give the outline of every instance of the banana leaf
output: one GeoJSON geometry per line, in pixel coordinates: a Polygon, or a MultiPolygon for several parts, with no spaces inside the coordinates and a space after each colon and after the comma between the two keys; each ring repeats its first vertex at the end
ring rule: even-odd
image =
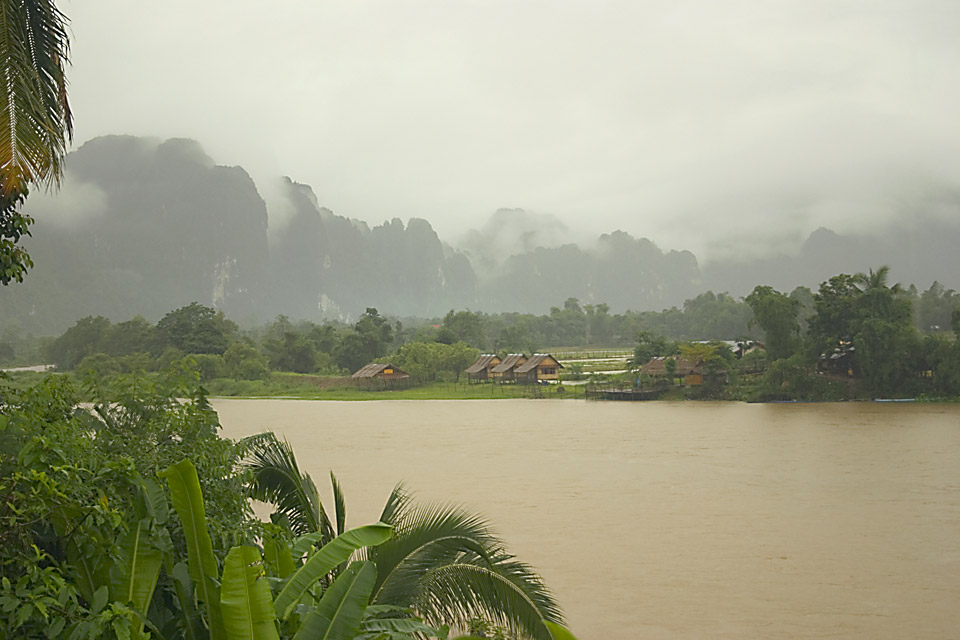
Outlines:
{"type": "Polygon", "coordinates": [[[151,518],[144,518],[124,536],[119,541],[121,563],[118,579],[111,584],[111,599],[124,603],[131,603],[134,609],[141,614],[146,615],[157,583],[162,562],[162,552],[152,543],[151,518]]]}
{"type": "Polygon", "coordinates": [[[196,586],[197,598],[206,604],[209,618],[210,640],[222,640],[225,636],[220,608],[220,590],[217,580],[219,572],[210,537],[206,527],[203,500],[196,469],[190,460],[184,460],[159,473],[160,477],[166,479],[170,489],[173,505],[180,518],[187,543],[189,575],[196,586]]]}
{"type": "MultiPolygon", "coordinates": [[[[309,588],[338,565],[348,559],[354,551],[364,547],[380,544],[389,539],[392,534],[392,527],[383,523],[377,523],[350,530],[339,536],[314,553],[290,578],[276,598],[275,604],[277,615],[285,620],[309,588]]],[[[373,575],[376,580],[375,569],[373,575]]]]}
{"type": "Polygon", "coordinates": [[[264,575],[262,558],[259,550],[254,547],[241,546],[230,549],[224,564],[221,588],[221,608],[225,629],[229,640],[279,640],[275,621],[276,616],[271,593],[264,575]]]}
{"type": "Polygon", "coordinates": [[[386,633],[390,636],[437,638],[441,640],[446,640],[450,631],[446,628],[437,629],[425,624],[421,620],[413,618],[382,618],[380,619],[366,619],[361,623],[360,632],[366,634],[386,633]],[[412,636],[416,633],[422,636],[412,636]]]}
{"type": "Polygon", "coordinates": [[[294,572],[296,568],[290,548],[285,539],[278,535],[269,531],[265,531],[262,539],[264,560],[271,570],[274,576],[281,578],[285,578],[294,572]]]}
{"type": "Polygon", "coordinates": [[[355,562],[337,578],[303,622],[292,640],[352,640],[357,634],[376,579],[377,572],[375,566],[369,562],[355,562]]]}
{"type": "Polygon", "coordinates": [[[193,586],[187,567],[183,562],[179,562],[168,570],[173,582],[176,597],[179,604],[183,617],[181,621],[181,629],[186,640],[202,640],[205,634],[199,613],[196,609],[193,586]]]}

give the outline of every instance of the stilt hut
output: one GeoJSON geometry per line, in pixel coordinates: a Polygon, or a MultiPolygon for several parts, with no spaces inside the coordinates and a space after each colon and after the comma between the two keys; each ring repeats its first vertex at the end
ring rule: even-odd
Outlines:
{"type": "Polygon", "coordinates": [[[549,354],[534,354],[515,370],[515,375],[517,380],[529,383],[537,383],[543,381],[559,380],[559,369],[564,367],[558,361],[549,354]]]}
{"type": "Polygon", "coordinates": [[[481,354],[475,363],[474,363],[464,371],[470,381],[487,381],[490,377],[490,370],[497,365],[501,363],[501,359],[495,354],[481,354]]]}
{"type": "Polygon", "coordinates": [[[407,373],[389,363],[371,363],[358,370],[351,377],[359,386],[383,389],[405,388],[411,386],[412,380],[411,376],[407,373]]]}
{"type": "Polygon", "coordinates": [[[491,368],[489,376],[495,381],[513,381],[515,378],[515,369],[526,361],[525,354],[508,354],[501,363],[491,368]]]}

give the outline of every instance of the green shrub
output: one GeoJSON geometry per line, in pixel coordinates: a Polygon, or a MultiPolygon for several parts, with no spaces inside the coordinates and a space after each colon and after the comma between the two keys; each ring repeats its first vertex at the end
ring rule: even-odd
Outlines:
{"type": "Polygon", "coordinates": [[[75,373],[82,378],[92,376],[101,379],[116,375],[122,372],[123,368],[119,360],[103,353],[95,353],[85,356],[74,368],[75,373]]]}
{"type": "Polygon", "coordinates": [[[270,375],[267,358],[263,355],[252,345],[244,342],[236,342],[229,347],[223,355],[223,359],[225,375],[234,378],[244,380],[267,380],[270,375]]]}
{"type": "Polygon", "coordinates": [[[224,377],[226,368],[221,356],[213,354],[192,354],[186,357],[187,366],[199,374],[200,380],[205,382],[218,378],[224,377]]]}

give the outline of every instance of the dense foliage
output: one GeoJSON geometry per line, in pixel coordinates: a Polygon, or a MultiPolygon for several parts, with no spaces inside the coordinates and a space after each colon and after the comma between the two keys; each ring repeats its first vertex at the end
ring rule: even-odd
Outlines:
{"type": "MultiPolygon", "coordinates": [[[[752,310],[749,327],[760,330],[762,342],[747,334],[716,348],[725,355],[723,361],[692,352],[709,343],[675,342],[653,332],[639,331],[630,365],[636,370],[653,357],[667,357],[667,380],[661,378],[651,381],[658,384],[668,383],[676,366],[675,355],[702,364],[703,384],[686,390],[686,397],[718,397],[767,400],[833,400],[869,397],[960,397],[960,341],[960,297],[936,283],[921,295],[915,288],[888,284],[888,267],[857,274],[838,274],[823,282],[815,294],[801,287],[787,295],[767,285],[759,285],[742,302],[752,310]],[[719,376],[710,373],[724,373],[724,385],[718,384],[719,376]],[[731,361],[732,345],[736,347],[737,361],[731,361]],[[952,326],[952,336],[944,327],[952,326]]],[[[643,385],[645,376],[638,375],[635,383],[643,385]]]]}
{"type": "Polygon", "coordinates": [[[957,296],[936,283],[919,297],[916,290],[888,284],[888,267],[867,273],[835,275],[821,284],[813,299],[813,306],[803,341],[798,318],[801,304],[769,287],[757,287],[747,299],[756,313],[756,321],[765,332],[768,355],[773,362],[764,384],[764,394],[768,397],[819,398],[829,394],[827,380],[844,381],[853,391],[875,397],[898,397],[922,395],[960,396],[960,380],[956,372],[960,351],[956,331],[952,336],[943,330],[950,315],[958,313],[957,296]],[[918,330],[918,323],[928,331],[918,330]]]}
{"type": "Polygon", "coordinates": [[[447,637],[449,624],[465,629],[477,619],[521,638],[551,639],[561,616],[555,602],[530,568],[507,555],[482,520],[456,507],[418,507],[399,488],[390,496],[378,523],[346,531],[343,494],[335,480],[336,516],[328,520],[310,478],[298,470],[291,450],[267,433],[237,443],[218,436],[218,420],[199,388],[169,380],[157,386],[136,378],[108,390],[93,388],[94,403],[82,406],[68,379],[58,375],[25,392],[0,386],[0,637],[41,638],[265,639],[323,637],[333,640],[391,640],[447,637]],[[248,497],[263,498],[279,507],[272,524],[254,519],[248,497]]]}
{"type": "MultiPolygon", "coordinates": [[[[3,612],[3,637],[127,638],[141,627],[127,598],[114,597],[130,561],[124,556],[133,538],[142,538],[172,559],[186,554],[187,538],[181,525],[162,514],[162,492],[156,473],[188,455],[200,471],[200,485],[208,498],[207,531],[224,555],[227,543],[253,540],[258,529],[244,494],[244,480],[235,463],[239,453],[235,444],[218,436],[218,419],[201,394],[195,392],[191,401],[178,402],[173,392],[187,393],[185,386],[157,387],[144,382],[111,390],[111,403],[95,388],[92,408],[80,408],[76,391],[65,378],[50,378],[24,393],[0,386],[0,522],[0,608],[3,612]]],[[[168,602],[175,589],[175,563],[171,560],[157,580],[156,603],[168,602]]],[[[164,626],[167,615],[159,613],[154,624],[164,626]]]]}

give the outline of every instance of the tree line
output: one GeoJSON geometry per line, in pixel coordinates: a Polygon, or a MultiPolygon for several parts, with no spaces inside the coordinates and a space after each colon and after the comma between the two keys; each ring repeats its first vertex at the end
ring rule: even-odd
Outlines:
{"type": "Polygon", "coordinates": [[[960,299],[955,292],[945,290],[936,283],[923,294],[888,282],[889,269],[885,266],[865,273],[836,275],[823,282],[812,298],[812,308],[807,312],[801,302],[768,286],[757,286],[745,300],[753,312],[752,325],[763,331],[767,356],[771,362],[766,381],[768,394],[774,396],[802,397],[817,396],[829,380],[854,380],[873,396],[960,396],[960,299]]]}
{"type": "MultiPolygon", "coordinates": [[[[763,339],[771,362],[802,352],[806,362],[832,348],[831,341],[850,341],[864,329],[863,320],[874,316],[861,340],[870,349],[869,331],[879,331],[878,321],[894,323],[898,330],[886,336],[907,347],[909,366],[936,365],[950,341],[952,316],[960,305],[960,295],[935,282],[922,293],[914,287],[886,286],[886,268],[860,276],[841,274],[824,283],[816,293],[803,286],[785,294],[762,284],[742,300],[709,291],[665,311],[611,313],[607,304],[588,304],[571,297],[543,315],[512,313],[491,314],[466,310],[450,310],[443,318],[387,318],[371,307],[354,323],[316,323],[279,316],[271,323],[242,330],[221,312],[196,302],[169,312],[154,324],[139,316],[116,324],[101,316],[85,317],[58,337],[39,340],[9,329],[0,334],[0,364],[24,361],[24,355],[66,370],[91,371],[100,375],[164,369],[189,355],[203,378],[267,379],[272,371],[346,376],[369,362],[387,359],[423,381],[456,377],[481,352],[535,352],[563,346],[634,347],[646,354],[651,336],[668,342],[763,339]],[[919,353],[926,353],[923,364],[910,360],[919,353]]],[[[856,374],[878,375],[876,349],[854,357],[856,374]]]]}

